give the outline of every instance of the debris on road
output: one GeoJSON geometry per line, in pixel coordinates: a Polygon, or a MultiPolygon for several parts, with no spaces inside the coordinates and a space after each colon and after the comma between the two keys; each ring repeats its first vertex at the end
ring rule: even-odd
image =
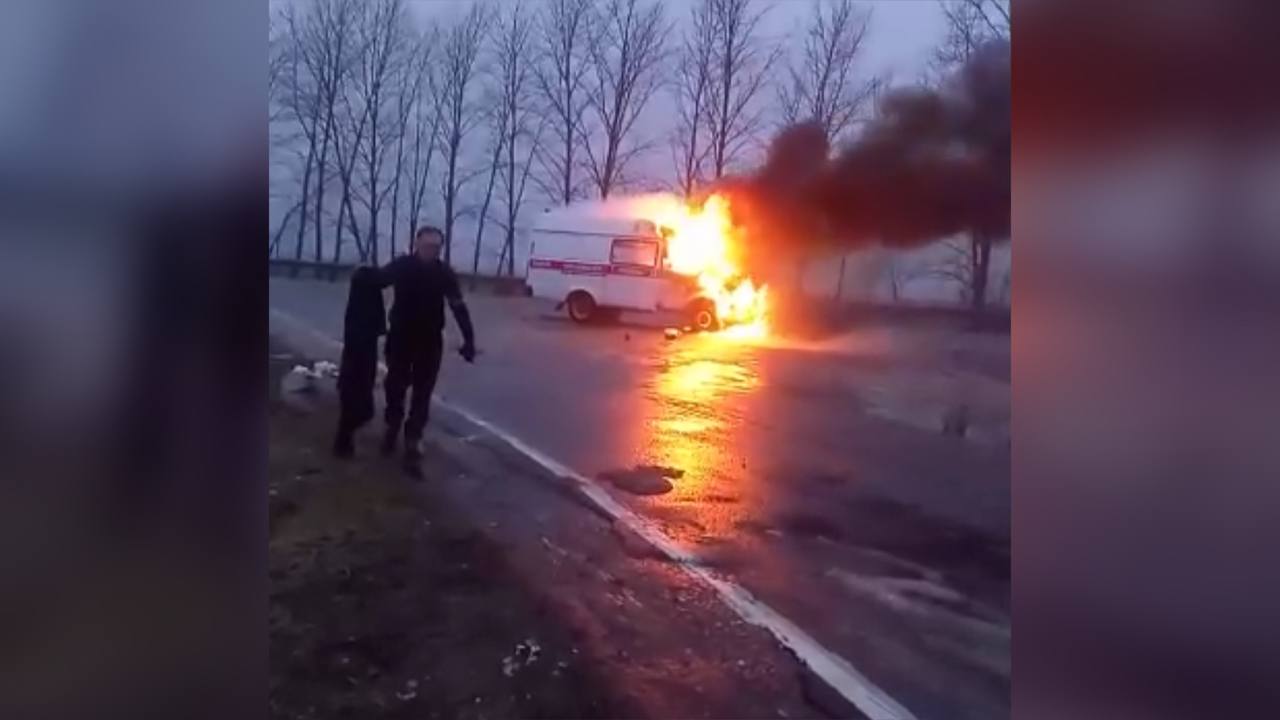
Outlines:
{"type": "Polygon", "coordinates": [[[297,393],[315,393],[319,388],[316,381],[332,379],[338,376],[338,366],[332,362],[324,361],[316,361],[311,368],[301,364],[297,364],[281,379],[281,389],[284,394],[297,393]]]}
{"type": "Polygon", "coordinates": [[[629,470],[610,470],[600,473],[598,477],[625,491],[638,495],[660,495],[671,491],[674,487],[670,480],[683,477],[684,471],[674,468],[651,465],[639,465],[629,470]]]}
{"type": "Polygon", "coordinates": [[[681,336],[681,331],[676,328],[669,327],[664,330],[664,335],[665,339],[670,340],[674,340],[681,336]]]}
{"type": "Polygon", "coordinates": [[[502,672],[507,677],[512,677],[521,668],[534,664],[538,659],[541,649],[535,638],[529,638],[524,641],[516,644],[512,654],[504,657],[502,661],[502,672]]]}

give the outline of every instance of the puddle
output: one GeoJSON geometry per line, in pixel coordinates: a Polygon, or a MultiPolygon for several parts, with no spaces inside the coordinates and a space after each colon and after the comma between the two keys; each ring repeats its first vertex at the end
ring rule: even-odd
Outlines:
{"type": "Polygon", "coordinates": [[[810,514],[790,514],[782,517],[779,522],[780,527],[790,535],[807,538],[822,539],[838,542],[844,538],[844,534],[833,521],[818,515],[810,514]]]}

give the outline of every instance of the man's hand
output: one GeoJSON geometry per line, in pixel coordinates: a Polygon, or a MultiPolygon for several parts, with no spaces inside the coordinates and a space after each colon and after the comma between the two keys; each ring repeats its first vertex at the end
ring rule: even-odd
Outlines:
{"type": "Polygon", "coordinates": [[[467,342],[462,345],[459,349],[459,354],[469,363],[473,363],[476,356],[476,349],[473,343],[467,342]]]}

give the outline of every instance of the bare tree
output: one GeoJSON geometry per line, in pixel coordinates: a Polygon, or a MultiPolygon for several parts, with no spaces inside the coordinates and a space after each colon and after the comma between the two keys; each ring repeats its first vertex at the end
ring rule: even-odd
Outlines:
{"type": "Polygon", "coordinates": [[[676,66],[675,81],[673,88],[675,96],[676,122],[672,145],[676,181],[679,191],[686,197],[691,196],[695,188],[703,179],[703,170],[709,154],[709,144],[702,134],[711,101],[715,27],[711,0],[705,0],[693,6],[689,23],[684,32],[676,66]]]}
{"type": "Polygon", "coordinates": [[[363,261],[369,257],[356,219],[354,179],[356,168],[360,155],[359,151],[367,128],[367,115],[356,110],[350,99],[344,95],[342,104],[344,110],[342,122],[338,125],[343,130],[335,135],[337,170],[340,192],[339,208],[336,220],[332,263],[339,262],[344,241],[344,232],[349,232],[356,246],[359,258],[363,261]]]}
{"type": "Polygon", "coordinates": [[[859,77],[858,69],[863,43],[870,24],[871,12],[857,10],[851,0],[824,0],[815,6],[805,33],[800,55],[789,63],[787,81],[779,85],[778,98],[784,121],[788,124],[806,120],[815,120],[825,129],[829,143],[835,143],[846,134],[861,117],[880,87],[882,81],[873,77],[859,77]]]}
{"type": "Polygon", "coordinates": [[[272,14],[269,19],[268,58],[268,84],[269,122],[273,123],[282,118],[287,107],[281,95],[291,60],[291,39],[281,27],[283,23],[277,14],[272,14]]]}
{"type": "Polygon", "coordinates": [[[923,273],[929,276],[950,281],[957,287],[959,301],[965,304],[972,304],[974,300],[974,291],[979,275],[986,275],[989,264],[990,244],[987,244],[985,252],[975,246],[972,233],[969,237],[955,237],[946,239],[941,243],[946,252],[939,260],[931,264],[923,273]]]}
{"type": "Polygon", "coordinates": [[[416,80],[424,87],[415,100],[412,117],[412,140],[407,171],[408,189],[408,231],[404,236],[409,244],[425,204],[425,196],[433,159],[437,149],[444,105],[439,100],[439,80],[436,66],[432,61],[435,55],[431,48],[438,46],[439,30],[433,25],[422,37],[420,43],[425,46],[419,54],[420,65],[416,70],[419,76],[416,80]]]}
{"type": "Polygon", "coordinates": [[[908,256],[900,252],[893,252],[886,263],[885,276],[888,281],[891,299],[894,303],[901,302],[907,287],[916,280],[932,274],[930,267],[918,261],[914,261],[908,256]]]}
{"type": "MultiPolygon", "coordinates": [[[[935,82],[968,61],[979,46],[991,40],[1010,38],[1009,0],[940,0],[939,4],[946,20],[947,30],[942,42],[935,50],[931,63],[931,73],[935,82]]],[[[936,273],[961,283],[963,301],[969,304],[975,315],[981,314],[986,306],[989,282],[992,245],[996,239],[984,232],[973,230],[966,239],[955,238],[945,241],[949,252],[948,258],[936,269],[936,273]]]]}
{"type": "MultiPolygon", "coordinates": [[[[778,102],[784,122],[790,124],[802,121],[816,121],[824,130],[829,144],[837,143],[850,132],[872,103],[883,83],[879,78],[859,75],[863,43],[867,35],[871,19],[871,10],[858,10],[851,0],[821,0],[816,3],[804,32],[804,40],[798,57],[791,57],[788,63],[786,80],[778,86],[778,102]]],[[[807,258],[799,255],[796,259],[795,287],[801,288],[807,258]]],[[[842,260],[837,285],[843,286],[845,265],[842,260]]]]}
{"type": "Polygon", "coordinates": [[[718,179],[724,176],[729,165],[756,139],[763,124],[764,114],[759,102],[768,78],[781,52],[780,46],[766,47],[759,26],[768,8],[760,7],[757,0],[703,0],[711,19],[711,47],[712,89],[706,109],[706,122],[710,146],[713,177],[718,179]]]}
{"type": "Polygon", "coordinates": [[[297,229],[294,260],[302,260],[303,254],[312,179],[318,153],[319,121],[321,110],[319,95],[309,76],[303,69],[298,46],[302,43],[296,25],[292,25],[289,38],[291,50],[288,54],[287,90],[284,95],[287,109],[285,113],[299,129],[304,141],[300,196],[300,203],[302,210],[297,229]]]}
{"type": "Polygon", "coordinates": [[[475,242],[473,250],[472,280],[473,288],[479,271],[484,229],[488,215],[496,180],[500,172],[500,164],[506,140],[504,110],[500,102],[489,114],[491,119],[490,152],[486,185],[481,204],[477,214],[475,242]]]}
{"type": "Polygon", "coordinates": [[[401,79],[402,84],[396,95],[396,108],[394,138],[396,147],[392,172],[390,194],[391,208],[388,255],[394,258],[402,193],[406,169],[406,152],[413,150],[413,139],[410,135],[410,119],[419,111],[423,90],[426,85],[427,69],[430,63],[432,46],[418,37],[410,35],[406,38],[405,63],[401,79]]]}
{"type": "Polygon", "coordinates": [[[601,198],[607,198],[613,190],[624,183],[627,166],[651,145],[634,137],[635,124],[661,83],[660,65],[664,58],[666,38],[671,29],[660,3],[641,0],[608,0],[594,20],[596,26],[589,43],[592,66],[586,93],[588,109],[597,131],[583,143],[589,175],[601,198]]]}
{"type": "Polygon", "coordinates": [[[301,207],[301,201],[295,201],[286,212],[275,232],[271,237],[268,249],[268,257],[277,257],[279,249],[280,243],[291,219],[297,214],[301,207]]]}
{"type": "Polygon", "coordinates": [[[495,130],[502,138],[501,148],[504,155],[499,176],[504,212],[498,224],[503,232],[503,242],[496,272],[501,275],[503,260],[507,263],[507,274],[513,276],[516,224],[524,199],[525,189],[546,122],[545,117],[535,105],[535,75],[530,60],[533,39],[534,19],[518,1],[502,18],[493,46],[497,109],[495,130]]]}
{"type": "Polygon", "coordinates": [[[444,156],[447,164],[441,188],[444,208],[444,254],[446,263],[451,261],[454,222],[458,218],[459,194],[468,177],[459,167],[464,141],[484,118],[476,107],[474,88],[479,69],[479,62],[485,36],[491,17],[489,6],[478,2],[446,32],[441,53],[441,71],[438,92],[441,105],[444,156]]]}
{"type": "Polygon", "coordinates": [[[535,41],[538,49],[535,80],[552,134],[551,141],[537,154],[541,172],[534,178],[548,196],[567,205],[580,191],[576,172],[581,164],[577,154],[582,140],[582,127],[587,99],[586,79],[590,63],[589,49],[590,23],[594,0],[547,0],[539,19],[535,41]]]}
{"type": "Polygon", "coordinates": [[[408,34],[404,0],[366,0],[357,33],[361,49],[354,88],[362,123],[367,130],[356,140],[355,147],[360,156],[361,173],[358,197],[366,212],[364,254],[376,266],[380,260],[378,236],[379,220],[383,206],[394,184],[383,182],[390,151],[402,131],[400,95],[409,87],[407,81],[413,58],[413,45],[408,34]]]}
{"type": "Polygon", "coordinates": [[[283,237],[291,221],[297,214],[303,204],[297,199],[297,181],[293,176],[297,168],[289,161],[296,160],[309,178],[310,168],[314,163],[314,145],[305,142],[299,127],[299,117],[305,117],[309,109],[303,100],[302,81],[295,87],[293,80],[297,66],[297,53],[293,50],[296,43],[283,16],[277,13],[272,15],[269,33],[268,104],[270,177],[272,198],[283,196],[292,199],[291,205],[272,234],[269,243],[269,256],[278,257],[283,237]],[[288,171],[290,182],[286,191],[280,192],[275,189],[277,168],[288,171]]]}
{"type": "MultiPolygon", "coordinates": [[[[301,129],[309,145],[314,148],[314,188],[311,183],[312,173],[304,172],[304,199],[310,190],[314,190],[314,260],[322,261],[324,203],[330,156],[337,131],[338,104],[350,78],[354,54],[351,41],[359,9],[358,0],[314,0],[300,18],[293,5],[285,12],[291,36],[296,39],[295,51],[298,55],[298,75],[305,73],[307,80],[295,77],[294,89],[305,88],[298,102],[311,107],[299,114],[301,129]]],[[[300,259],[305,222],[299,223],[298,254],[300,259]]]]}

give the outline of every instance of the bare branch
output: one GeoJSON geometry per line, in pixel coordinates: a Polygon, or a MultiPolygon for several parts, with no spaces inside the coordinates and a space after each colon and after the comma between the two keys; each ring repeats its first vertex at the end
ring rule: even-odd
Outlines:
{"type": "Polygon", "coordinates": [[[1011,30],[1008,0],[938,0],[948,31],[935,51],[930,64],[934,82],[965,62],[978,46],[991,39],[1009,39],[1011,30]]]}
{"type": "Polygon", "coordinates": [[[778,93],[785,119],[789,124],[801,120],[815,120],[825,129],[829,143],[834,144],[862,118],[880,83],[876,77],[857,77],[856,71],[860,64],[862,45],[870,24],[871,11],[857,11],[851,0],[824,0],[815,6],[807,29],[799,58],[793,58],[788,67],[789,83],[782,84],[778,93]]]}
{"type": "MultiPolygon", "coordinates": [[[[495,98],[494,131],[497,141],[493,172],[497,173],[502,209],[498,222],[503,233],[502,250],[498,261],[506,260],[508,274],[514,273],[515,226],[524,201],[526,184],[547,122],[547,114],[539,111],[536,103],[538,91],[532,57],[535,50],[535,17],[518,1],[504,12],[492,41],[493,94],[495,98]]],[[[491,174],[485,205],[486,210],[494,179],[491,174]]]]}
{"type": "Polygon", "coordinates": [[[688,25],[685,30],[676,68],[676,81],[674,87],[676,114],[676,125],[672,140],[673,159],[676,181],[684,195],[689,196],[703,179],[704,166],[710,154],[710,146],[702,132],[706,123],[707,107],[711,101],[714,26],[711,3],[705,1],[694,5],[688,25]]]}
{"type": "Polygon", "coordinates": [[[441,104],[442,128],[446,169],[441,188],[444,207],[444,246],[446,263],[451,261],[454,223],[458,216],[458,198],[466,179],[459,166],[464,141],[484,118],[477,110],[474,95],[481,53],[492,18],[492,10],[487,4],[477,3],[446,32],[441,53],[441,72],[438,90],[441,104]]]}
{"type": "Polygon", "coordinates": [[[704,0],[711,16],[712,96],[704,119],[712,149],[713,177],[721,178],[735,160],[735,149],[741,147],[745,139],[760,130],[763,113],[758,107],[761,94],[768,78],[781,54],[780,45],[766,46],[759,27],[766,16],[767,8],[757,6],[757,0],[704,0]]]}
{"type": "Polygon", "coordinates": [[[538,19],[535,37],[537,56],[535,79],[538,92],[549,122],[550,136],[547,151],[538,153],[541,171],[534,181],[560,203],[568,204],[577,193],[579,182],[575,174],[580,162],[577,151],[582,142],[582,125],[587,99],[584,85],[589,67],[589,41],[591,16],[594,11],[594,0],[547,0],[538,19]]]}
{"type": "Polygon", "coordinates": [[[597,137],[588,137],[584,144],[588,151],[588,168],[600,197],[607,197],[623,177],[627,161],[634,157],[635,141],[632,135],[638,118],[660,85],[660,65],[665,57],[665,44],[670,28],[660,3],[644,3],[640,0],[609,0],[595,17],[589,45],[592,64],[592,73],[587,86],[587,104],[597,137]]]}

